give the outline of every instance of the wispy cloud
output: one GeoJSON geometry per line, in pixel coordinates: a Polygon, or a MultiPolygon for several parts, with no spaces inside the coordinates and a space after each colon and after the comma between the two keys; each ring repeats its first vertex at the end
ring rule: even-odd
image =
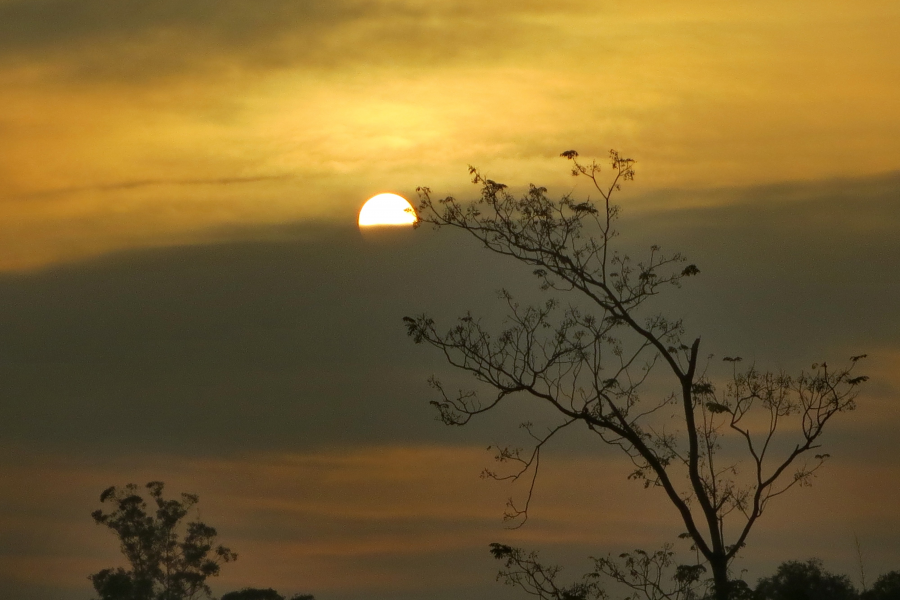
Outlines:
{"type": "MultiPolygon", "coordinates": [[[[17,464],[0,460],[0,474],[8,482],[0,551],[8,552],[16,544],[17,558],[0,568],[0,577],[47,586],[51,598],[88,592],[87,573],[122,563],[114,536],[91,522],[89,512],[98,506],[99,492],[110,485],[164,479],[171,494],[187,491],[200,494],[201,517],[219,530],[221,540],[241,554],[214,584],[219,593],[245,586],[269,586],[345,599],[363,592],[370,597],[386,597],[406,591],[454,596],[475,585],[482,590],[472,598],[494,598],[501,588],[492,586],[496,566],[487,553],[487,542],[500,541],[542,550],[549,560],[573,560],[582,565],[587,556],[651,546],[679,532],[661,495],[627,480],[628,460],[601,456],[578,458],[550,456],[544,465],[529,525],[512,532],[500,520],[505,495],[517,492],[508,485],[480,480],[475,474],[489,457],[480,446],[392,445],[297,454],[249,454],[237,459],[192,459],[136,454],[89,461],[50,453],[34,454],[17,464]]],[[[830,566],[854,563],[851,526],[858,531],[873,570],[891,568],[897,541],[878,536],[898,519],[887,507],[898,492],[891,484],[894,470],[839,462],[822,473],[812,490],[799,490],[793,498],[804,505],[799,519],[796,504],[786,500],[769,511],[741,565],[751,568],[750,578],[770,572],[779,561],[800,556],[813,545],[830,566]],[[848,530],[833,527],[836,518],[847,524],[848,530]]]]}
{"type": "Polygon", "coordinates": [[[13,200],[18,200],[55,197],[88,192],[111,192],[136,189],[169,186],[224,186],[240,184],[249,184],[268,181],[274,181],[297,178],[292,175],[270,175],[266,176],[238,177],[229,177],[198,179],[154,179],[119,182],[86,186],[79,186],[42,190],[38,190],[17,196],[12,196],[13,200]]]}

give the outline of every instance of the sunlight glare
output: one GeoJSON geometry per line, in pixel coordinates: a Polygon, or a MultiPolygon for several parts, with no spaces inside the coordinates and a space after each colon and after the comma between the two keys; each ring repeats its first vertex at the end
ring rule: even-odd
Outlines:
{"type": "Polygon", "coordinates": [[[392,225],[411,225],[417,221],[416,214],[411,204],[401,196],[390,193],[382,193],[370,198],[361,209],[358,220],[359,226],[392,225]]]}

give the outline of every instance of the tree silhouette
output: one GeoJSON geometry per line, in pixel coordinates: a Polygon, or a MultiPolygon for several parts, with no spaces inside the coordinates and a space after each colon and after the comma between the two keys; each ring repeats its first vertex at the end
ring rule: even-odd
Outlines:
{"type": "Polygon", "coordinates": [[[864,591],[860,596],[860,600],[900,600],[900,571],[892,571],[882,575],[876,580],[871,589],[864,591]]]}
{"type": "Polygon", "coordinates": [[[222,545],[215,546],[216,530],[200,521],[182,522],[199,499],[196,495],[183,493],[180,500],[163,499],[163,482],[153,481],[145,486],[155,506],[155,510],[139,495],[137,485],[129,484],[121,488],[109,487],[100,495],[100,502],[113,504],[113,511],[106,513],[98,509],[91,514],[95,522],[108,527],[117,535],[130,568],[105,569],[89,577],[101,600],[191,600],[212,594],[205,580],[219,574],[221,564],[235,560],[238,555],[222,545]]]}
{"type": "Polygon", "coordinates": [[[847,576],[832,574],[824,569],[821,561],[817,559],[810,559],[805,562],[789,561],[780,565],[775,575],[759,580],[755,591],[758,600],[853,600],[858,597],[855,589],[847,576]]]}
{"type": "Polygon", "coordinates": [[[702,358],[700,337],[686,338],[682,322],[653,307],[662,293],[700,272],[679,253],[667,254],[653,244],[642,261],[634,261],[616,246],[618,208],[611,200],[623,183],[634,178],[634,161],[610,151],[611,173],[608,183],[601,183],[600,165],[580,163],[574,150],[561,154],[572,162],[572,175],[587,177],[600,194],[600,202],[576,201],[569,194],[556,201],[548,197],[546,188],[531,185],[522,197],[514,197],[505,185],[486,178],[470,166],[473,182],[481,188],[480,198],[464,205],[452,197],[434,199],[429,188],[420,188],[419,224],[459,230],[473,237],[488,250],[529,266],[543,289],[568,296],[565,306],[554,297],[539,305],[522,306],[505,290],[500,297],[508,306],[508,319],[497,330],[469,312],[444,331],[427,315],[404,318],[408,333],[416,343],[427,343],[439,349],[450,364],[471,374],[490,394],[483,402],[475,389],[451,392],[436,378],[429,379],[440,398],[432,402],[445,424],[458,426],[502,403],[536,401],[554,409],[558,419],[544,426],[523,423],[534,441],[530,449],[497,448],[497,460],[514,465],[510,473],[485,472],[498,479],[516,479],[530,473],[531,483],[525,503],[510,502],[507,518],[525,522],[543,447],[571,426],[582,425],[602,443],[619,448],[635,465],[630,477],[663,491],[711,574],[715,598],[725,600],[730,592],[729,567],[771,500],[797,485],[805,485],[829,455],[815,452],[828,422],[839,413],[853,409],[858,385],[867,379],[851,373],[859,355],[843,368],[833,369],[823,362],[795,376],[739,367],[740,357],[725,357],[727,377],[714,368],[710,355],[702,358]],[[650,384],[669,388],[663,395],[649,392],[650,384]],[[788,446],[781,439],[786,432],[796,437],[788,446]],[[727,458],[742,449],[744,461],[727,458]]]}

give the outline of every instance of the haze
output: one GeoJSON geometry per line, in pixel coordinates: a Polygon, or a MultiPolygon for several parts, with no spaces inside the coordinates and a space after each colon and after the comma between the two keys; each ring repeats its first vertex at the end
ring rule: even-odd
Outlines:
{"type": "Polygon", "coordinates": [[[637,177],[622,193],[626,243],[680,249],[702,270],[668,305],[713,352],[791,369],[868,352],[866,387],[856,412],[843,418],[827,439],[833,459],[813,485],[786,497],[763,518],[742,563],[751,582],[785,560],[819,556],[832,571],[856,574],[856,534],[871,574],[900,568],[898,462],[900,191],[900,5],[874,0],[862,7],[840,2],[645,2],[414,0],[211,1],[0,0],[0,481],[0,596],[27,600],[89,597],[88,574],[120,562],[115,539],[89,519],[105,487],[163,479],[171,492],[197,492],[205,519],[241,557],[213,583],[217,594],[248,585],[315,594],[319,600],[513,598],[519,595],[495,582],[489,541],[538,547],[576,572],[588,556],[654,545],[680,533],[664,500],[625,479],[628,469],[613,452],[562,445],[548,457],[529,526],[510,533],[500,519],[510,487],[477,478],[492,459],[485,446],[516,439],[515,415],[449,431],[434,420],[426,379],[433,373],[465,383],[435,356],[406,340],[401,317],[427,311],[446,318],[467,310],[496,314],[495,289],[536,290],[529,273],[457,237],[423,228],[378,239],[362,238],[355,223],[364,200],[388,189],[414,201],[417,185],[462,198],[474,196],[466,165],[519,190],[533,182],[561,194],[589,195],[558,155],[568,149],[603,160],[611,147],[637,160],[637,177]]]}

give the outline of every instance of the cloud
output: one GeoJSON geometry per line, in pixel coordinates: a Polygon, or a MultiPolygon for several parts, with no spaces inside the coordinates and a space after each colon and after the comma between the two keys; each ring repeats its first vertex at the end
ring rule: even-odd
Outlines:
{"type": "MultiPolygon", "coordinates": [[[[433,421],[425,379],[434,371],[466,387],[470,383],[447,370],[436,356],[414,345],[404,335],[401,316],[433,312],[445,327],[468,307],[496,319],[502,313],[492,294],[502,285],[525,300],[542,298],[527,271],[486,253],[463,237],[417,229],[386,243],[369,243],[353,227],[301,224],[292,228],[252,226],[230,232],[205,245],[135,250],[79,263],[0,277],[0,383],[15,403],[7,409],[0,433],[9,439],[92,454],[123,446],[144,450],[161,446],[175,452],[225,454],[247,450],[299,450],[332,445],[480,438],[468,428],[452,434],[433,421]]],[[[851,355],[900,347],[900,323],[892,299],[900,295],[897,281],[883,275],[900,261],[895,194],[900,181],[891,176],[878,181],[800,185],[729,192],[713,206],[670,212],[631,212],[622,223],[624,246],[638,256],[652,243],[686,252],[702,273],[658,308],[685,317],[688,335],[702,335],[703,351],[760,361],[760,367],[796,370],[822,360],[841,362],[851,355]]]]}
{"type": "MultiPolygon", "coordinates": [[[[33,271],[0,274],[0,385],[7,399],[0,425],[2,479],[8,482],[1,538],[22,549],[3,575],[0,591],[24,598],[70,598],[70,583],[116,559],[116,548],[86,518],[100,490],[111,484],[164,478],[174,489],[201,492],[205,518],[222,526],[246,558],[221,585],[257,585],[316,592],[346,599],[416,595],[438,580],[448,596],[493,597],[493,567],[483,545],[498,538],[545,549],[552,560],[576,562],[599,552],[625,550],[670,537],[668,507],[633,492],[614,456],[578,436],[549,448],[530,526],[509,538],[499,522],[504,496],[517,492],[481,484],[476,475],[489,461],[484,445],[523,442],[518,422],[546,418],[540,411],[515,403],[464,428],[446,428],[434,420],[426,378],[434,372],[453,388],[472,388],[473,380],[448,369],[439,356],[407,340],[400,317],[428,311],[446,328],[469,307],[495,324],[504,313],[493,292],[505,286],[523,301],[544,299],[528,269],[486,252],[466,237],[423,229],[364,239],[354,227],[302,223],[267,228],[251,224],[200,245],[137,249],[33,271]],[[644,515],[636,526],[631,510],[640,505],[644,515]]],[[[860,396],[860,409],[835,423],[824,449],[836,457],[810,492],[803,490],[767,515],[745,559],[753,572],[768,573],[779,560],[798,558],[811,547],[829,549],[829,565],[853,565],[852,534],[827,526],[838,517],[858,532],[876,569],[889,569],[897,540],[885,537],[883,508],[898,467],[896,392],[900,326],[893,301],[900,293],[890,271],[900,258],[896,196],[900,180],[894,174],[873,180],[850,180],[715,190],[688,209],[664,210],[666,195],[634,198],[621,224],[623,247],[637,257],[652,243],[686,252],[702,273],[658,306],[685,317],[689,335],[702,335],[703,352],[742,356],[764,368],[798,369],[823,358],[835,362],[864,351],[873,357],[860,367],[874,378],[860,396]],[[796,519],[796,502],[804,502],[804,519],[796,519]]],[[[671,191],[673,206],[685,204],[671,191]]]]}
{"type": "MultiPolygon", "coordinates": [[[[783,361],[804,346],[810,351],[896,343],[900,336],[900,322],[890,305],[899,292],[896,281],[884,276],[900,258],[895,229],[900,213],[895,199],[900,187],[900,175],[894,173],[865,179],[840,179],[689,193],[695,203],[708,205],[687,209],[677,208],[652,215],[634,214],[627,223],[641,235],[682,251],[699,264],[703,275],[690,285],[709,300],[701,311],[682,304],[689,323],[701,326],[706,319],[730,324],[721,337],[712,332],[715,347],[729,345],[735,353],[751,351],[776,356],[783,361]],[[772,337],[767,342],[756,329],[762,324],[772,337]]],[[[661,207],[665,193],[647,197],[647,205],[661,207]]],[[[669,200],[676,208],[692,201],[679,194],[669,200]]],[[[809,363],[824,358],[810,357],[809,363]]]]}
{"type": "Polygon", "coordinates": [[[302,66],[330,69],[338,65],[391,63],[424,64],[507,54],[514,48],[533,44],[541,25],[528,20],[549,12],[570,13],[581,2],[567,2],[550,9],[538,2],[480,4],[472,1],[434,2],[379,0],[304,1],[272,0],[257,5],[233,0],[200,0],[189,5],[169,0],[157,0],[153,2],[90,0],[81,3],[64,0],[17,1],[0,2],[0,55],[11,61],[30,59],[58,61],[84,78],[122,77],[135,80],[186,71],[205,71],[229,66],[243,68],[302,66]]]}
{"type": "Polygon", "coordinates": [[[15,200],[57,196],[67,196],[87,192],[110,192],[150,187],[173,186],[216,186],[255,183],[276,180],[288,179],[290,177],[283,175],[270,175],[266,176],[238,177],[230,177],[199,179],[167,179],[126,181],[89,186],[49,189],[29,193],[15,200]]]}
{"type": "MultiPolygon", "coordinates": [[[[505,496],[516,491],[507,484],[481,481],[476,475],[488,457],[481,446],[429,445],[371,446],[299,453],[250,453],[234,458],[186,458],[163,453],[110,455],[83,460],[64,453],[32,452],[20,456],[0,455],[0,475],[8,484],[0,526],[0,553],[14,555],[0,566],[0,591],[17,590],[23,600],[64,598],[88,593],[87,574],[122,563],[114,536],[90,520],[101,491],[110,485],[164,479],[167,493],[192,492],[200,495],[200,518],[219,530],[220,541],[239,553],[238,562],[226,566],[212,585],[218,594],[246,586],[273,587],[282,592],[307,592],[340,600],[426,596],[440,598],[504,598],[504,587],[493,580],[498,564],[490,558],[486,545],[493,540],[539,550],[548,561],[563,563],[570,578],[589,568],[587,557],[621,552],[637,547],[651,549],[680,532],[661,493],[626,479],[630,463],[610,451],[576,459],[565,453],[550,453],[542,468],[530,523],[520,530],[507,530],[500,518],[505,496]]],[[[852,529],[859,535],[872,574],[892,569],[898,540],[888,535],[898,518],[894,510],[896,465],[888,468],[839,461],[820,475],[813,489],[800,489],[775,504],[764,516],[740,565],[750,569],[749,580],[772,571],[781,560],[801,558],[813,550],[833,569],[850,573],[855,565],[852,529]]]]}
{"type": "Polygon", "coordinates": [[[879,173],[898,169],[895,69],[897,48],[890,27],[891,5],[877,2],[861,13],[836,2],[819,3],[814,20],[802,6],[772,3],[763,9],[697,2],[688,10],[661,2],[635,7],[627,4],[384,0],[320,2],[133,2],[5,0],[0,9],[0,268],[28,268],[134,246],[154,246],[195,241],[213,227],[350,216],[366,196],[387,189],[410,192],[422,184],[455,192],[463,187],[465,164],[475,164],[503,181],[569,186],[556,155],[569,147],[600,158],[613,146],[638,159],[640,189],[696,188],[879,173]],[[292,177],[213,195],[201,186],[135,187],[96,192],[116,183],[262,177],[280,174],[292,177]],[[70,190],[70,194],[43,194],[47,190],[70,190]]]}

